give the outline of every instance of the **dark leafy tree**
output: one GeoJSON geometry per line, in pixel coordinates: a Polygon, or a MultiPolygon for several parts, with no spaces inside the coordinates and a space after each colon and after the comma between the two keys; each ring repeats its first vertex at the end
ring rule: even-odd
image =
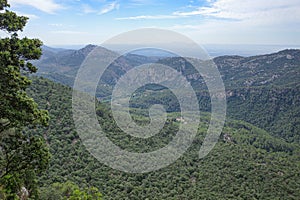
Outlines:
{"type": "Polygon", "coordinates": [[[54,183],[51,185],[47,187],[42,188],[41,195],[41,199],[46,200],[102,200],[102,195],[98,190],[98,189],[94,187],[90,187],[83,189],[79,188],[79,186],[72,182],[68,181],[67,182],[61,183],[54,183]]]}
{"type": "Polygon", "coordinates": [[[32,65],[29,61],[34,59],[38,59],[41,55],[41,47],[42,43],[39,39],[18,38],[18,31],[22,31],[26,23],[28,18],[22,16],[18,16],[13,12],[6,10],[9,5],[6,0],[0,0],[0,29],[7,33],[8,37],[0,39],[0,118],[0,132],[12,128],[21,127],[30,124],[41,124],[46,125],[48,120],[47,112],[43,110],[39,110],[37,105],[32,98],[28,97],[25,91],[31,82],[26,75],[37,71],[36,67],[32,65]]]}
{"type": "Polygon", "coordinates": [[[37,72],[37,68],[30,63],[30,60],[38,59],[41,55],[41,47],[42,43],[39,39],[19,38],[17,33],[23,30],[29,18],[20,16],[13,12],[6,9],[10,7],[6,0],[0,0],[0,29],[8,36],[0,39],[0,199],[33,198],[37,198],[37,186],[36,175],[46,169],[48,165],[50,154],[48,148],[43,140],[38,137],[25,135],[21,130],[24,126],[31,125],[47,125],[49,119],[48,112],[44,110],[40,110],[37,103],[27,95],[26,90],[31,83],[29,78],[29,74],[37,72]]]}

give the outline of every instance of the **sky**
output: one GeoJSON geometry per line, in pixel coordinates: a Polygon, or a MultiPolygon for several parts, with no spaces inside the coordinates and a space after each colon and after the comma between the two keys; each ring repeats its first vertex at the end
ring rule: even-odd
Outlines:
{"type": "Polygon", "coordinates": [[[17,12],[18,14],[27,16],[30,18],[26,27],[21,35],[33,38],[39,38],[47,45],[51,46],[64,45],[74,45],[95,44],[99,45],[113,36],[128,31],[141,28],[156,28],[172,30],[185,35],[200,44],[249,44],[280,45],[300,45],[300,0],[186,0],[78,0],[8,0],[11,6],[10,10],[17,12]]]}

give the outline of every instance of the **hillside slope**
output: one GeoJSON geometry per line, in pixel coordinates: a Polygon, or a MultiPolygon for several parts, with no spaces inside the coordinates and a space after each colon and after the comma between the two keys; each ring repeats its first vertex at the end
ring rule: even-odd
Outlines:
{"type": "MultiPolygon", "coordinates": [[[[219,69],[221,75],[224,82],[227,96],[227,113],[229,117],[249,122],[258,126],[268,131],[273,135],[284,139],[289,142],[295,142],[300,144],[300,83],[300,50],[285,50],[273,54],[249,57],[233,56],[224,56],[215,58],[214,61],[219,69]]],[[[166,58],[160,60],[159,63],[172,67],[186,76],[191,83],[195,90],[199,99],[200,109],[206,111],[210,111],[210,100],[209,93],[200,74],[196,72],[192,65],[188,61],[183,58],[166,58]]],[[[174,101],[167,98],[170,94],[166,91],[163,96],[161,91],[153,91],[146,94],[144,90],[145,95],[140,95],[133,99],[133,105],[148,107],[151,102],[166,102],[166,99],[171,102],[169,108],[170,111],[174,110],[178,111],[178,107],[174,106],[174,101]]]]}
{"type": "MultiPolygon", "coordinates": [[[[300,144],[300,84],[300,50],[287,50],[268,55],[250,57],[230,56],[219,57],[214,60],[220,71],[224,82],[227,96],[227,115],[232,118],[249,122],[266,130],[276,137],[283,138],[289,142],[294,142],[300,144]]],[[[210,97],[206,86],[200,74],[196,72],[192,65],[188,61],[183,58],[166,58],[159,60],[159,63],[172,67],[186,76],[191,83],[199,99],[200,110],[210,112],[210,97]]],[[[131,100],[131,106],[136,107],[146,108],[153,104],[160,103],[166,105],[168,111],[179,111],[179,105],[174,97],[167,89],[158,89],[152,86],[152,88],[147,88],[143,90],[131,100]]]]}
{"type": "MultiPolygon", "coordinates": [[[[268,131],[273,135],[284,139],[289,142],[295,142],[300,144],[300,90],[300,50],[285,50],[271,54],[248,57],[234,56],[222,56],[213,59],[218,67],[224,82],[227,95],[228,105],[228,115],[233,118],[240,120],[246,121],[268,131]]],[[[156,58],[130,54],[121,57],[112,64],[103,76],[96,93],[98,98],[103,98],[110,97],[114,85],[121,76],[134,67],[145,63],[156,62],[167,65],[183,73],[192,84],[199,98],[199,102],[201,110],[206,111],[210,111],[210,97],[202,78],[184,58],[169,57],[165,58],[156,58]]],[[[48,49],[40,61],[36,63],[39,68],[40,75],[60,83],[67,85],[72,86],[76,72],[85,57],[95,46],[90,45],[80,50],[74,51],[69,50],[63,53],[49,53],[48,49]],[[55,54],[55,59],[47,54],[55,54]]],[[[137,107],[148,107],[152,103],[163,103],[168,104],[168,111],[180,111],[174,99],[170,98],[170,93],[158,91],[151,92],[147,91],[141,91],[145,95],[137,95],[132,101],[132,106],[137,107]]],[[[105,52],[112,52],[104,48],[100,48],[105,52]]]]}
{"type": "MultiPolygon", "coordinates": [[[[290,144],[281,139],[276,138],[264,131],[252,125],[240,121],[228,120],[219,142],[205,159],[198,160],[198,152],[207,128],[208,116],[204,116],[199,129],[199,133],[190,149],[178,160],[166,168],[154,172],[142,174],[130,174],[111,169],[99,162],[88,153],[75,130],[71,114],[71,88],[43,79],[39,78],[34,80],[29,92],[42,108],[49,110],[51,119],[49,128],[28,129],[27,133],[43,135],[50,147],[52,155],[51,165],[48,170],[39,180],[40,184],[46,187],[52,183],[70,180],[83,187],[91,185],[98,187],[106,199],[242,199],[299,199],[300,177],[300,149],[298,145],[290,144]]],[[[98,108],[99,121],[105,128],[108,137],[123,148],[133,151],[137,151],[142,148],[149,150],[153,148],[160,148],[168,143],[176,130],[178,122],[172,120],[157,137],[144,141],[133,138],[121,132],[111,119],[110,110],[102,103],[98,108]]]]}

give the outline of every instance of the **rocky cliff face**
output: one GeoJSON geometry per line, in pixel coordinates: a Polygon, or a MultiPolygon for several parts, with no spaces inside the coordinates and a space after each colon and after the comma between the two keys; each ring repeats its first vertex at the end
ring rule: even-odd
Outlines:
{"type": "Polygon", "coordinates": [[[300,50],[285,50],[277,53],[266,55],[249,57],[229,56],[219,57],[214,59],[223,77],[225,84],[230,87],[244,87],[272,85],[281,86],[289,84],[294,84],[300,81],[300,50]]]}

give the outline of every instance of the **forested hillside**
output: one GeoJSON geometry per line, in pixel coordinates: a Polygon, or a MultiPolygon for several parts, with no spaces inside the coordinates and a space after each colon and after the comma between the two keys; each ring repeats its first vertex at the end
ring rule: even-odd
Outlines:
{"type": "Polygon", "coordinates": [[[252,1],[231,0],[175,1],[135,0],[124,1],[114,0],[63,0],[0,0],[0,200],[225,200],[300,200],[300,34],[300,0],[252,1]],[[215,43],[208,46],[211,57],[196,42],[215,43]],[[84,44],[90,44],[80,49],[53,48],[45,44],[76,48],[84,44]],[[96,46],[100,40],[105,42],[100,46],[96,46]],[[255,56],[254,52],[266,52],[255,56]]]}
{"type": "MultiPolygon", "coordinates": [[[[48,109],[50,116],[50,124],[48,128],[26,129],[27,133],[42,135],[49,146],[52,156],[49,169],[39,179],[39,184],[43,187],[41,191],[45,198],[52,199],[46,195],[47,191],[60,192],[54,189],[55,185],[69,181],[76,183],[82,188],[97,187],[106,199],[299,199],[300,177],[300,149],[298,145],[287,143],[283,139],[275,138],[265,131],[245,122],[228,119],[225,127],[218,143],[205,159],[198,160],[198,152],[203,140],[208,125],[209,115],[204,115],[195,141],[188,151],[178,160],[166,168],[154,172],[142,174],[130,174],[111,169],[99,162],[87,152],[74,128],[71,113],[71,88],[58,84],[42,78],[34,78],[33,84],[28,92],[38,103],[44,109],[48,109]]],[[[105,104],[99,104],[97,110],[99,121],[107,131],[107,136],[114,142],[124,148],[135,151],[143,147],[145,152],[163,146],[170,140],[179,122],[171,119],[158,136],[140,143],[140,141],[122,133],[111,119],[110,111],[105,104]]],[[[138,120],[146,120],[139,116],[138,120]]]]}
{"type": "MultiPolygon", "coordinates": [[[[276,53],[249,57],[233,56],[222,56],[213,59],[218,67],[225,85],[227,95],[228,109],[228,116],[232,118],[246,121],[268,131],[273,135],[284,139],[289,142],[295,142],[300,144],[300,138],[299,134],[300,126],[300,95],[299,87],[300,77],[300,50],[286,50],[276,53]]],[[[119,58],[111,65],[102,78],[97,90],[97,97],[101,98],[110,97],[113,86],[119,77],[135,66],[146,63],[157,62],[171,67],[184,74],[192,84],[198,96],[201,110],[206,111],[210,111],[210,99],[209,94],[200,74],[198,74],[189,62],[183,58],[169,57],[147,57],[139,55],[128,54],[119,58]]],[[[52,50],[44,50],[45,54],[40,61],[36,63],[39,68],[40,75],[51,79],[57,82],[73,86],[74,77],[82,62],[85,55],[96,47],[90,45],[80,50],[76,51],[65,50],[62,55],[68,57],[63,59],[64,63],[60,63],[60,54],[52,50]],[[80,55],[76,62],[72,59],[75,55],[80,55]]],[[[155,103],[168,104],[167,110],[171,112],[174,111],[179,111],[179,107],[174,96],[166,90],[162,93],[161,90],[165,88],[154,86],[142,89],[140,94],[133,97],[131,103],[133,107],[146,108],[155,103]]],[[[112,52],[102,47],[103,52],[112,52]]]]}
{"type": "MultiPolygon", "coordinates": [[[[250,57],[230,56],[217,57],[214,60],[219,69],[224,82],[227,96],[227,115],[232,118],[246,121],[268,131],[273,135],[284,139],[289,142],[293,142],[300,143],[299,133],[300,127],[300,90],[299,86],[300,78],[300,50],[286,50],[274,54],[250,57]]],[[[199,73],[197,73],[191,64],[183,58],[165,58],[158,61],[160,63],[172,67],[178,71],[183,73],[191,83],[199,99],[200,110],[210,111],[210,97],[204,81],[199,73]]],[[[172,102],[168,108],[168,111],[178,111],[179,107],[176,103],[175,97],[171,98],[171,94],[166,89],[163,93],[158,89],[152,87],[150,91],[147,87],[141,95],[135,96],[132,101],[132,106],[145,108],[154,103],[172,102]]]]}
{"type": "MultiPolygon", "coordinates": [[[[227,121],[219,142],[210,154],[202,160],[198,160],[197,153],[202,143],[209,118],[208,114],[203,117],[199,133],[193,145],[183,157],[169,167],[156,172],[140,175],[132,175],[113,170],[91,157],[82,144],[74,128],[71,117],[71,89],[48,81],[44,79],[34,79],[39,84],[34,84],[31,93],[43,108],[49,110],[52,121],[48,129],[35,130],[34,134],[42,134],[50,146],[53,157],[47,175],[40,178],[40,184],[46,185],[64,182],[69,180],[83,187],[96,186],[107,199],[225,199],[298,199],[299,178],[300,110],[300,90],[299,86],[300,60],[300,50],[286,50],[274,54],[250,57],[230,56],[217,57],[214,60],[219,69],[225,84],[227,97],[227,121]]],[[[110,110],[103,102],[98,109],[99,121],[107,130],[107,136],[114,142],[123,148],[132,151],[150,151],[162,147],[168,143],[177,129],[176,112],[180,111],[178,102],[173,94],[165,88],[157,85],[148,85],[137,91],[130,101],[130,106],[141,113],[151,105],[156,104],[163,104],[171,117],[168,124],[157,137],[144,141],[129,136],[121,132],[111,120],[110,110]]],[[[188,61],[182,58],[171,57],[163,58],[154,58],[129,54],[118,59],[107,70],[98,87],[97,94],[100,99],[108,100],[112,89],[119,77],[135,66],[146,63],[156,62],[170,66],[185,75],[197,93],[201,110],[206,112],[210,112],[210,99],[209,94],[200,74],[196,72],[188,61]]],[[[55,73],[46,72],[41,74],[63,84],[72,85],[75,72],[80,67],[80,62],[75,65],[71,65],[66,62],[63,68],[59,68],[55,73]],[[67,68],[67,72],[60,71],[67,68]]],[[[147,119],[138,115],[134,118],[143,123],[147,119]]],[[[78,52],[86,52],[91,46],[78,52]]],[[[71,55],[79,53],[75,51],[71,55]]],[[[103,48],[104,52],[109,51],[103,48]]]]}

